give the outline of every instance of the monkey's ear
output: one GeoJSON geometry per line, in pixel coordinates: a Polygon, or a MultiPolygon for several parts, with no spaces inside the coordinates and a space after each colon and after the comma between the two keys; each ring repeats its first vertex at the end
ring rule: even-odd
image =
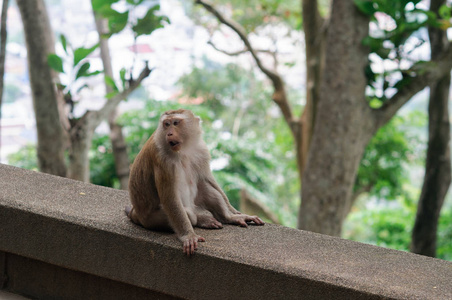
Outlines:
{"type": "Polygon", "coordinates": [[[194,118],[196,119],[198,124],[201,124],[202,122],[201,118],[197,116],[194,118]]]}

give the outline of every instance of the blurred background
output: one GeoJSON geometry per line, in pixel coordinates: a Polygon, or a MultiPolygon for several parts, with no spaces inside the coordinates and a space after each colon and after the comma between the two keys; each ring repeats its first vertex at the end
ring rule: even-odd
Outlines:
{"type": "Polygon", "coordinates": [[[129,165],[157,126],[160,114],[167,110],[182,107],[193,110],[203,121],[204,138],[212,154],[211,169],[233,205],[245,212],[259,215],[270,222],[452,261],[452,202],[450,192],[450,74],[452,63],[451,1],[361,0],[288,0],[207,1],[149,0],[18,0],[2,1],[0,70],[2,79],[0,109],[0,158],[3,163],[120,189],[127,189],[129,165]]]}

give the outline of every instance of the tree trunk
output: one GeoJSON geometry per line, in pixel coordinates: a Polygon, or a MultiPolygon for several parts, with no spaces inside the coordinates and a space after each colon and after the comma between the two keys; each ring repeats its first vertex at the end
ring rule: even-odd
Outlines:
{"type": "MultiPolygon", "coordinates": [[[[116,107],[108,117],[108,121],[110,129],[110,138],[112,145],[116,173],[120,183],[120,188],[124,190],[128,190],[129,172],[130,161],[129,163],[126,143],[122,132],[122,128],[116,121],[118,114],[118,110],[116,107]]],[[[111,63],[111,59],[108,42],[107,38],[102,35],[108,33],[108,29],[106,25],[106,19],[103,19],[94,12],[96,27],[99,35],[101,58],[103,63],[105,75],[113,78],[113,72],[111,63]]],[[[106,83],[106,89],[107,93],[112,92],[112,88],[106,83]]]]}
{"type": "Polygon", "coordinates": [[[314,126],[316,111],[316,106],[319,99],[320,88],[320,84],[322,73],[322,69],[324,64],[325,22],[319,14],[318,5],[317,1],[307,0],[302,0],[303,29],[305,34],[306,56],[306,104],[301,116],[302,130],[298,139],[295,139],[301,144],[296,146],[299,150],[299,166],[300,179],[306,165],[308,153],[314,126]]]}
{"type": "Polygon", "coordinates": [[[368,32],[368,20],[357,9],[352,1],[335,1],[332,6],[331,21],[326,41],[325,68],[321,81],[320,99],[317,104],[317,114],[306,166],[303,176],[302,201],[300,208],[298,228],[330,235],[340,236],[346,201],[351,195],[358,167],[365,147],[374,131],[372,127],[371,111],[364,98],[366,83],[364,69],[367,63],[368,51],[362,45],[362,41],[368,32]]]}
{"type": "Polygon", "coordinates": [[[88,111],[82,118],[77,120],[70,132],[71,147],[69,151],[69,171],[68,177],[72,179],[79,180],[85,182],[89,182],[90,177],[89,166],[89,150],[91,149],[92,141],[93,134],[96,126],[93,126],[90,122],[90,116],[93,112],[88,111]]]}
{"type": "Polygon", "coordinates": [[[23,22],[26,42],[29,71],[36,121],[38,139],[37,148],[38,161],[39,169],[43,172],[61,176],[66,176],[66,168],[64,160],[64,151],[63,132],[59,117],[56,89],[52,79],[52,73],[47,62],[47,58],[48,54],[52,53],[51,47],[53,47],[53,38],[47,13],[43,0],[30,1],[22,0],[17,0],[17,4],[19,8],[23,22]]]}
{"type": "MultiPolygon", "coordinates": [[[[436,256],[437,227],[441,209],[451,181],[450,135],[450,127],[448,106],[449,94],[449,90],[451,81],[450,73],[435,84],[430,86],[429,113],[429,136],[424,181],[419,201],[415,223],[412,234],[411,252],[434,257],[436,256]]],[[[446,31],[430,27],[429,32],[432,59],[437,58],[447,46],[448,44],[446,31]]],[[[437,12],[440,6],[446,2],[442,0],[431,0],[431,10],[437,12]]]]}
{"type": "Polygon", "coordinates": [[[7,29],[6,31],[7,21],[7,12],[8,8],[9,0],[4,0],[2,4],[1,18],[0,33],[0,155],[1,153],[1,129],[2,107],[3,95],[4,81],[4,75],[5,65],[6,51],[7,29]]]}

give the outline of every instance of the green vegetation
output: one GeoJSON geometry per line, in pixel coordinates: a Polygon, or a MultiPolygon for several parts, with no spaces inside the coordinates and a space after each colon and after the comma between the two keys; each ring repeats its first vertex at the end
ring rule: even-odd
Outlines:
{"type": "MultiPolygon", "coordinates": [[[[402,197],[390,202],[374,200],[370,202],[365,199],[361,200],[344,225],[344,238],[404,251],[409,251],[411,236],[411,232],[414,222],[417,206],[415,202],[402,197]]],[[[449,205],[446,204],[442,210],[438,230],[437,258],[452,261],[452,213],[451,196],[447,201],[449,205]]],[[[413,197],[417,199],[420,189],[410,191],[413,197]]]]}

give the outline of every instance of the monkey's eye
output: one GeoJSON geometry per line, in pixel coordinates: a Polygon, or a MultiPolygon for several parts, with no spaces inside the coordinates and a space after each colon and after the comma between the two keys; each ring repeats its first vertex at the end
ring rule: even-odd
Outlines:
{"type": "Polygon", "coordinates": [[[174,127],[175,126],[178,126],[180,122],[181,121],[177,120],[173,122],[174,127]]]}
{"type": "Polygon", "coordinates": [[[167,121],[165,122],[164,123],[164,127],[167,128],[172,124],[168,121],[167,121]]]}

